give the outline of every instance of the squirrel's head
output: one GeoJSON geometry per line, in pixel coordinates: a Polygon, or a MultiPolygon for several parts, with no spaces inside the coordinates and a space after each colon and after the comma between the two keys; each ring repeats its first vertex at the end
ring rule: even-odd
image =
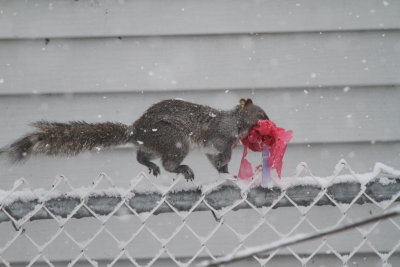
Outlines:
{"type": "Polygon", "coordinates": [[[249,125],[255,125],[257,124],[259,120],[269,120],[269,118],[265,112],[262,108],[254,104],[253,104],[252,100],[248,98],[246,99],[242,98],[239,103],[237,107],[240,113],[249,125]]]}

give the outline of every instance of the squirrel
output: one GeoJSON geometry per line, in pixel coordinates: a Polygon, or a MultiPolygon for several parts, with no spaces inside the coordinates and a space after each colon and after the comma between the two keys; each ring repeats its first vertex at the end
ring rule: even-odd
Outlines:
{"type": "Polygon", "coordinates": [[[251,99],[243,99],[231,110],[218,110],[211,107],[176,99],[172,99],[159,102],[153,105],[138,119],[131,125],[113,122],[95,123],[89,123],[82,121],[73,121],[66,123],[39,121],[32,124],[37,130],[17,140],[7,147],[2,149],[0,153],[5,153],[12,162],[20,162],[34,154],[57,155],[73,156],[83,151],[131,143],[137,148],[137,161],[147,167],[152,174],[156,176],[160,174],[160,168],[150,160],[161,158],[162,165],[166,171],[183,175],[187,181],[194,179],[194,173],[190,167],[181,163],[193,147],[200,147],[204,152],[209,160],[219,173],[228,173],[228,164],[231,158],[232,150],[239,142],[243,138],[247,136],[252,126],[256,125],[259,120],[269,120],[263,109],[253,103],[251,99]]]}

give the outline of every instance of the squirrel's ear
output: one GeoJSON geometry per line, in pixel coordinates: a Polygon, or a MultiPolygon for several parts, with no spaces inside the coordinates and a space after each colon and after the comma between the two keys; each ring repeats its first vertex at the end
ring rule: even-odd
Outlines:
{"type": "Polygon", "coordinates": [[[249,98],[246,99],[242,98],[239,103],[240,103],[240,108],[243,109],[247,107],[248,105],[253,104],[252,100],[249,98]]]}

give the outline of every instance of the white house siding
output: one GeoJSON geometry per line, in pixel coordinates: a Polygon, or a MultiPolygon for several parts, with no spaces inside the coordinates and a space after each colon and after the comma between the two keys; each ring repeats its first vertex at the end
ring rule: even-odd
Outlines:
{"type": "MultiPolygon", "coordinates": [[[[400,1],[390,0],[307,0],[303,1],[275,0],[242,1],[238,0],[210,0],[98,1],[40,0],[36,1],[0,0],[0,147],[30,131],[29,123],[39,120],[67,121],[71,120],[132,122],[149,106],[161,99],[180,98],[221,108],[232,108],[241,97],[250,97],[265,109],[271,119],[281,126],[294,131],[294,138],[285,154],[283,176],[293,175],[298,162],[307,162],[314,174],[320,176],[330,175],[339,159],[344,158],[357,173],[369,172],[377,161],[400,170],[400,1]]],[[[1,161],[1,189],[11,188],[16,178],[27,177],[31,187],[49,188],[55,176],[64,174],[74,186],[88,185],[100,172],[105,172],[120,186],[126,186],[136,174],[147,170],[136,162],[134,152],[127,146],[97,153],[86,153],[74,158],[33,158],[25,164],[11,166],[1,161]]],[[[195,151],[186,161],[193,167],[198,180],[213,181],[219,177],[204,156],[195,151]]],[[[22,242],[6,253],[7,260],[24,264],[35,252],[29,244],[22,242]]],[[[106,260],[116,255],[116,247],[106,236],[91,249],[94,258],[106,260]]],[[[49,250],[50,258],[65,264],[76,251],[66,252],[61,241],[49,250]]],[[[209,245],[218,253],[230,252],[230,236],[224,232],[209,245]]],[[[30,224],[40,238],[53,235],[55,223],[42,221],[30,224]]],[[[144,236],[133,254],[141,258],[151,257],[154,243],[144,236]]],[[[71,221],[70,227],[81,233],[92,233],[93,219],[71,221]]],[[[182,257],[193,255],[196,248],[195,241],[176,245],[175,254],[182,257]]],[[[315,220],[330,221],[337,216],[333,207],[318,207],[315,220]]],[[[249,240],[249,245],[261,244],[276,239],[268,229],[249,240]]],[[[205,231],[211,222],[209,213],[192,214],[200,230],[205,231]]],[[[170,215],[154,216],[152,223],[162,229],[177,219],[170,215]]],[[[121,236],[133,229],[136,223],[133,218],[121,228],[117,221],[110,228],[121,236]]],[[[298,264],[287,250],[273,260],[281,266],[298,264]]],[[[274,213],[284,225],[293,225],[288,212],[294,209],[281,208],[274,213]]],[[[254,214],[250,211],[242,211],[235,214],[238,229],[247,230],[243,220],[254,214]]],[[[230,170],[236,173],[242,152],[240,147],[235,150],[230,170]]],[[[7,240],[12,229],[10,225],[0,224],[0,240],[7,240]]],[[[350,250],[352,236],[337,242],[344,252],[350,250]]],[[[398,237],[386,235],[382,246],[390,246],[398,237]]],[[[295,248],[300,252],[312,252],[313,244],[295,248]]],[[[323,262],[335,261],[323,251],[318,258],[323,262]]],[[[355,211],[361,214],[374,208],[366,205],[355,211]]],[[[254,163],[259,161],[258,153],[250,156],[254,163]]],[[[371,255],[365,266],[375,266],[371,255]]],[[[360,258],[371,254],[365,248],[360,258]]],[[[164,266],[169,262],[163,259],[159,264],[164,266]]],[[[394,261],[400,263],[398,255],[394,261]]]]}

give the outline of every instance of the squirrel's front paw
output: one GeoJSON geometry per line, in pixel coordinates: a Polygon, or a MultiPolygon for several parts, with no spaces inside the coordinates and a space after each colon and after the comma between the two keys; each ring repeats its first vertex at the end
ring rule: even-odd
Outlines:
{"type": "Polygon", "coordinates": [[[194,179],[194,174],[192,170],[190,169],[186,172],[188,173],[184,173],[185,179],[188,181],[193,181],[194,179]]]}
{"type": "Polygon", "coordinates": [[[160,173],[160,169],[159,167],[155,165],[156,166],[149,167],[149,174],[153,174],[154,176],[158,176],[160,173]]]}

